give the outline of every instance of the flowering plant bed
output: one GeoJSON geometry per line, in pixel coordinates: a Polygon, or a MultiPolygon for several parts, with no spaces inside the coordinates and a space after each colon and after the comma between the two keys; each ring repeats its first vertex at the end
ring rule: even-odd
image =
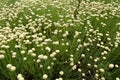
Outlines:
{"type": "Polygon", "coordinates": [[[69,0],[30,0],[21,0],[8,5],[2,4],[3,7],[0,8],[0,80],[120,80],[120,40],[120,2],[111,2],[109,3],[93,1],[80,1],[82,2],[69,0]]]}

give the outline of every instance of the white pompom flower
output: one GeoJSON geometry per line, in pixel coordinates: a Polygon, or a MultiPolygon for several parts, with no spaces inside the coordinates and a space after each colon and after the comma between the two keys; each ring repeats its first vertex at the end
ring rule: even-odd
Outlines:
{"type": "Polygon", "coordinates": [[[47,73],[46,75],[45,73],[43,76],[43,79],[47,79],[48,77],[47,73]]]}
{"type": "Polygon", "coordinates": [[[114,64],[109,64],[109,68],[112,68],[110,69],[114,68],[114,64]]]}

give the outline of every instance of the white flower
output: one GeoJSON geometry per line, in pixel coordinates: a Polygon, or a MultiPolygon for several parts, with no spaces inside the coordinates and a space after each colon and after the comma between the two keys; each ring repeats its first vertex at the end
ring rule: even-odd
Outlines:
{"type": "Polygon", "coordinates": [[[120,80],[120,78],[117,77],[116,80],[120,80]]]}
{"type": "Polygon", "coordinates": [[[59,80],[63,80],[63,78],[59,78],[59,80]]]}
{"type": "Polygon", "coordinates": [[[85,54],[81,54],[81,57],[84,58],[85,56],[85,54]]]}
{"type": "Polygon", "coordinates": [[[73,66],[74,64],[74,62],[72,62],[71,61],[70,66],[73,66]]]}
{"type": "Polygon", "coordinates": [[[8,65],[5,67],[10,68],[13,66],[11,64],[6,64],[8,65]]]}
{"type": "Polygon", "coordinates": [[[16,52],[13,52],[12,55],[15,56],[16,56],[16,52]]]}
{"type": "Polygon", "coordinates": [[[43,65],[40,65],[40,68],[43,68],[43,65]]]}
{"type": "Polygon", "coordinates": [[[106,57],[103,57],[103,59],[106,59],[106,57]]]}
{"type": "Polygon", "coordinates": [[[24,78],[20,78],[17,80],[24,80],[24,78]]]}
{"type": "Polygon", "coordinates": [[[78,68],[78,72],[81,72],[83,70],[79,69],[78,68]]]}
{"type": "Polygon", "coordinates": [[[0,54],[0,59],[4,59],[5,56],[2,54],[0,54]]]}
{"type": "Polygon", "coordinates": [[[103,77],[101,77],[101,80],[105,80],[105,78],[103,77]]]}
{"type": "Polygon", "coordinates": [[[15,71],[16,69],[15,65],[14,67],[13,65],[10,69],[11,71],[15,71]]]}
{"type": "Polygon", "coordinates": [[[82,73],[82,76],[85,76],[85,73],[82,73]]]}
{"type": "Polygon", "coordinates": [[[81,40],[79,39],[77,39],[77,42],[81,42],[81,40]]]}
{"type": "Polygon", "coordinates": [[[115,67],[118,68],[119,67],[116,63],[115,67]]]}
{"type": "Polygon", "coordinates": [[[109,68],[112,68],[110,69],[114,68],[114,64],[109,64],[109,68]]]}
{"type": "Polygon", "coordinates": [[[51,54],[50,55],[51,59],[52,58],[58,53],[54,52],[51,54]]]}
{"type": "Polygon", "coordinates": [[[89,63],[86,65],[90,67],[92,65],[89,63]]]}
{"type": "Polygon", "coordinates": [[[59,41],[55,41],[54,43],[53,41],[53,44],[58,45],[59,43],[59,41]]]}
{"type": "Polygon", "coordinates": [[[70,61],[74,61],[74,59],[72,58],[70,58],[70,61]]]}
{"type": "Polygon", "coordinates": [[[37,55],[35,53],[31,53],[30,56],[35,57],[37,55]]]}
{"type": "Polygon", "coordinates": [[[96,68],[99,66],[95,65],[93,66],[96,68]]]}
{"type": "Polygon", "coordinates": [[[97,73],[96,72],[95,77],[98,77],[100,75],[97,73]]]}
{"type": "Polygon", "coordinates": [[[18,79],[22,77],[22,74],[18,74],[17,77],[18,79]]]}
{"type": "Polygon", "coordinates": [[[48,56],[44,55],[43,58],[44,60],[48,59],[48,56]]]}
{"type": "Polygon", "coordinates": [[[27,59],[27,57],[24,57],[23,60],[26,61],[27,59]]]}
{"type": "Polygon", "coordinates": [[[39,60],[38,58],[36,62],[38,63],[41,62],[40,58],[39,60]]]}
{"type": "Polygon", "coordinates": [[[12,64],[7,64],[6,68],[7,67],[10,71],[15,71],[16,69],[16,67],[11,65],[12,64]]]}
{"type": "Polygon", "coordinates": [[[43,58],[44,55],[40,54],[42,55],[38,55],[39,60],[40,59],[44,59],[43,58]]]}
{"type": "Polygon", "coordinates": [[[72,70],[75,70],[77,67],[75,64],[72,68],[72,70]]]}
{"type": "Polygon", "coordinates": [[[34,52],[32,50],[28,50],[28,54],[30,54],[34,52]]]}
{"type": "Polygon", "coordinates": [[[59,77],[61,78],[55,79],[56,80],[63,80],[63,78],[59,77]]]}
{"type": "Polygon", "coordinates": [[[50,67],[49,65],[47,68],[48,70],[52,68],[50,67]]]}
{"type": "Polygon", "coordinates": [[[22,75],[23,74],[18,74],[17,77],[18,80],[24,80],[24,79],[22,75]]]}
{"type": "Polygon", "coordinates": [[[59,74],[62,75],[65,73],[62,71],[60,71],[59,74]]]}
{"type": "Polygon", "coordinates": [[[46,47],[45,50],[47,50],[49,53],[51,51],[50,47],[46,47]]]}
{"type": "Polygon", "coordinates": [[[55,50],[56,53],[59,53],[61,51],[59,50],[55,50]]]}
{"type": "Polygon", "coordinates": [[[98,69],[101,71],[99,72],[104,72],[104,69],[102,68],[98,69]]]}
{"type": "Polygon", "coordinates": [[[64,50],[67,52],[68,52],[68,49],[64,50]]]}
{"type": "Polygon", "coordinates": [[[24,54],[26,52],[23,50],[22,49],[21,54],[24,54]]]}
{"type": "Polygon", "coordinates": [[[46,75],[45,73],[43,76],[43,79],[47,79],[48,77],[47,73],[46,75]]]}

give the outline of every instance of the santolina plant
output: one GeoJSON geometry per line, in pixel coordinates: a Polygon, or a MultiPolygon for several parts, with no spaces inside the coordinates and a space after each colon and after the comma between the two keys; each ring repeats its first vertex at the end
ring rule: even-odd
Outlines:
{"type": "Polygon", "coordinates": [[[120,17],[120,2],[103,3],[105,2],[86,1],[76,2],[78,1],[60,0],[21,0],[9,5],[9,6],[5,5],[1,8],[0,15],[0,80],[120,80],[120,57],[120,17]]]}

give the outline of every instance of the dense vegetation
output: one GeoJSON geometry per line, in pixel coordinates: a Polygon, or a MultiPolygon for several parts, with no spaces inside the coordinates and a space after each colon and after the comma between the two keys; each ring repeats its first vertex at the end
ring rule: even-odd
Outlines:
{"type": "Polygon", "coordinates": [[[120,4],[117,0],[111,1],[113,0],[104,0],[106,1],[101,0],[97,1],[93,0],[77,0],[79,1],[71,0],[13,0],[1,0],[0,7],[0,80],[120,80],[120,40],[120,4]]]}

